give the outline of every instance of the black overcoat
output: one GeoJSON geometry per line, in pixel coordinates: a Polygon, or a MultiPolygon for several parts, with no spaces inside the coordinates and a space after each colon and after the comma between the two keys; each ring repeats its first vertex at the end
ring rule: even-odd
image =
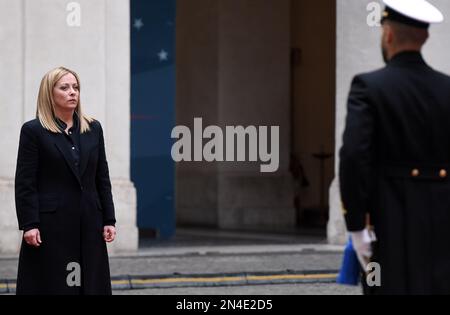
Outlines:
{"type": "Polygon", "coordinates": [[[37,223],[41,233],[42,245],[35,249],[22,240],[18,269],[17,294],[111,294],[110,272],[106,244],[102,236],[105,223],[116,223],[108,168],[105,151],[102,127],[97,120],[90,124],[91,130],[80,135],[80,166],[74,165],[69,146],[63,134],[51,132],[43,128],[39,121],[36,119],[24,124],[21,130],[15,182],[16,209],[20,229],[37,223]],[[81,286],[72,286],[77,279],[74,273],[76,269],[72,263],[80,264],[80,274],[81,286]]]}
{"type": "Polygon", "coordinates": [[[395,56],[384,69],[357,76],[353,80],[348,101],[348,113],[342,148],[340,152],[340,186],[347,226],[350,231],[364,230],[366,213],[370,213],[371,218],[378,240],[374,245],[374,261],[379,263],[381,268],[381,287],[373,287],[371,292],[385,294],[450,294],[450,83],[449,77],[430,68],[418,52],[404,52],[395,56]]]}

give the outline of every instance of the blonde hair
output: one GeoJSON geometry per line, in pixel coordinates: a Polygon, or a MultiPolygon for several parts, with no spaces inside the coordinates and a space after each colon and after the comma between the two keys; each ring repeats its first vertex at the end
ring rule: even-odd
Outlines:
{"type": "MultiPolygon", "coordinates": [[[[75,72],[64,67],[58,67],[48,72],[43,78],[41,82],[38,96],[37,105],[36,117],[44,128],[55,133],[62,133],[56,121],[55,110],[55,105],[53,97],[53,90],[59,80],[64,76],[70,73],[76,78],[80,92],[80,81],[79,77],[75,72]]],[[[85,133],[90,131],[90,125],[94,120],[93,118],[89,117],[84,114],[79,99],[75,112],[79,119],[80,133],[85,133]]]]}

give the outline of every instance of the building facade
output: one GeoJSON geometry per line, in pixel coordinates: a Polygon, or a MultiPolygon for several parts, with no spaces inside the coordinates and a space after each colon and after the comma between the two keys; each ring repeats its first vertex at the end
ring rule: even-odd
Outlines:
{"type": "MultiPolygon", "coordinates": [[[[280,0],[178,0],[176,27],[176,124],[192,127],[195,117],[202,117],[205,125],[230,126],[280,126],[280,166],[275,174],[261,174],[258,163],[201,162],[181,163],[176,166],[175,191],[176,220],[179,225],[207,226],[219,229],[254,229],[272,231],[292,231],[309,211],[318,215],[326,209],[328,224],[327,233],[330,243],[339,244],[345,242],[345,229],[342,216],[337,173],[338,157],[346,112],[346,99],[352,78],[355,74],[383,67],[380,49],[380,29],[374,18],[381,7],[379,1],[343,0],[332,1],[280,0]]],[[[135,251],[138,245],[136,188],[130,179],[130,26],[130,0],[84,0],[72,1],[50,0],[0,0],[0,125],[2,153],[0,159],[0,254],[17,254],[22,234],[17,229],[14,199],[14,174],[20,128],[24,122],[34,118],[40,78],[50,69],[62,65],[75,69],[80,74],[82,82],[82,101],[87,112],[101,121],[104,128],[118,222],[118,239],[110,248],[114,252],[135,251]]],[[[445,40],[450,24],[446,22],[431,28],[431,37],[424,51],[425,58],[433,67],[450,74],[450,64],[447,59],[450,43],[445,40]]],[[[450,18],[450,2],[443,0],[433,0],[446,16],[450,18]]]]}

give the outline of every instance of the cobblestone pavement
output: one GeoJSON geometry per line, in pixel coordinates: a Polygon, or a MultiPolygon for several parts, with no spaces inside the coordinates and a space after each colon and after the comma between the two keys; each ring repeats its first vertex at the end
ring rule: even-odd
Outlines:
{"type": "Polygon", "coordinates": [[[136,290],[120,291],[114,291],[114,295],[189,295],[221,295],[225,296],[232,295],[287,295],[361,295],[361,289],[358,287],[343,286],[334,284],[287,284],[285,285],[273,285],[251,286],[227,287],[199,288],[181,288],[159,289],[136,290]]]}

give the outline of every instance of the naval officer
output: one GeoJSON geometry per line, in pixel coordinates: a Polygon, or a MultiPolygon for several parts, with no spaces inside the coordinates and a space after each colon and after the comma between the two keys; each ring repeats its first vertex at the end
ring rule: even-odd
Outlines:
{"type": "Polygon", "coordinates": [[[443,22],[444,17],[436,7],[424,0],[384,0],[385,6],[382,19],[382,50],[386,66],[380,70],[356,76],[353,80],[348,99],[348,113],[340,156],[340,186],[346,223],[359,257],[364,267],[368,261],[379,263],[381,279],[380,286],[369,288],[365,293],[384,294],[450,294],[450,88],[450,77],[433,69],[423,58],[421,51],[429,36],[428,30],[431,23],[443,22]],[[369,216],[371,229],[375,232],[376,240],[369,231],[367,221],[369,216]]]}

